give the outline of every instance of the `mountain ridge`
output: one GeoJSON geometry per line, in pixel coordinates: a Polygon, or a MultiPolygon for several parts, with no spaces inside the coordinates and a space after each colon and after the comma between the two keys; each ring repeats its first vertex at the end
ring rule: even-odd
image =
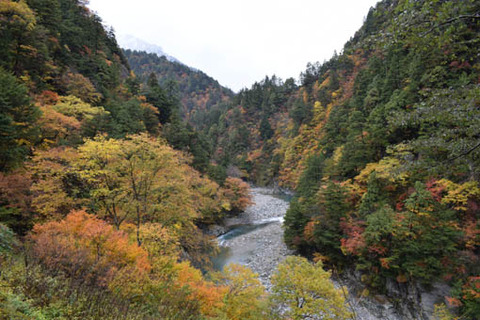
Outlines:
{"type": "Polygon", "coordinates": [[[178,61],[171,61],[165,56],[159,56],[155,53],[150,53],[143,51],[134,51],[126,49],[124,53],[132,69],[138,77],[140,82],[145,84],[151,75],[155,75],[160,85],[173,87],[175,94],[181,102],[181,109],[180,111],[182,118],[196,128],[201,121],[196,118],[206,113],[214,107],[227,102],[234,95],[231,90],[220,85],[219,82],[202,71],[190,67],[178,61]]]}

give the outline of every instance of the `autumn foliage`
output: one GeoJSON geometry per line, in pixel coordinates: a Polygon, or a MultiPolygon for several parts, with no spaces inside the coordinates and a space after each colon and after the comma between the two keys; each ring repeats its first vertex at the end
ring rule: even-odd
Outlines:
{"type": "Polygon", "coordinates": [[[144,249],[129,241],[128,237],[124,232],[116,230],[109,224],[83,211],[73,211],[63,220],[58,222],[54,221],[34,226],[30,239],[32,243],[32,256],[53,273],[63,272],[70,277],[82,282],[92,285],[104,287],[109,283],[118,271],[126,269],[130,272],[139,273],[149,272],[150,266],[147,257],[147,253],[144,249]]]}
{"type": "Polygon", "coordinates": [[[329,279],[331,274],[324,270],[321,261],[313,265],[303,257],[289,256],[279,266],[272,278],[273,287],[271,299],[273,302],[278,303],[281,307],[276,310],[281,319],[294,319],[296,320],[312,318],[319,316],[323,319],[350,319],[351,315],[345,306],[345,298],[342,292],[342,288],[335,288],[333,284],[329,279]]]}
{"type": "MultiPolygon", "coordinates": [[[[411,287],[446,282],[453,287],[446,301],[463,318],[476,319],[480,313],[479,275],[480,227],[480,86],[478,1],[380,1],[368,13],[361,28],[340,52],[324,63],[309,63],[298,80],[267,77],[235,95],[201,72],[154,55],[120,50],[113,31],[105,29],[100,18],[81,0],[0,0],[0,264],[0,318],[19,319],[269,319],[268,309],[283,319],[348,317],[341,294],[331,285],[329,273],[301,258],[288,258],[273,276],[272,306],[266,307],[265,291],[251,270],[230,265],[220,274],[206,275],[217,243],[201,229],[246,209],[252,202],[247,183],[230,175],[261,185],[277,184],[296,191],[284,220],[285,242],[292,248],[340,270],[355,269],[371,292],[389,293],[392,282],[406,293],[411,287]]],[[[450,317],[446,309],[438,309],[444,320],[450,317]]]]}
{"type": "Polygon", "coordinates": [[[191,267],[188,263],[183,263],[179,265],[179,268],[176,279],[178,287],[187,286],[190,291],[190,293],[187,298],[200,303],[200,309],[202,313],[207,316],[214,316],[223,305],[223,296],[228,289],[228,288],[220,286],[215,286],[215,284],[207,281],[204,279],[200,271],[191,267]]]}
{"type": "Polygon", "coordinates": [[[249,192],[250,189],[248,184],[242,181],[241,179],[229,177],[225,181],[223,194],[230,204],[230,210],[234,212],[240,212],[245,210],[248,206],[252,204],[252,197],[249,192]]]}

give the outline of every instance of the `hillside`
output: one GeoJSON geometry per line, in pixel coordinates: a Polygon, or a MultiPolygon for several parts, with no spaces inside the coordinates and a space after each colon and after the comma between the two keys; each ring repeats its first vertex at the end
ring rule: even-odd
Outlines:
{"type": "Polygon", "coordinates": [[[479,181],[480,159],[480,57],[480,7],[478,1],[404,1],[384,0],[369,12],[363,26],[345,46],[342,52],[324,63],[309,64],[297,84],[291,79],[283,81],[271,76],[239,93],[223,111],[215,110],[204,116],[204,131],[214,142],[216,160],[224,166],[237,166],[245,177],[259,184],[278,183],[297,192],[285,219],[285,240],[289,246],[310,257],[314,256],[331,266],[361,270],[363,282],[376,292],[386,292],[387,285],[393,283],[402,292],[409,292],[409,286],[447,281],[453,286],[448,300],[467,317],[474,318],[479,314],[478,288],[480,231],[480,190],[479,181]]]}
{"type": "Polygon", "coordinates": [[[132,69],[139,79],[140,83],[146,83],[152,73],[155,74],[161,86],[168,87],[173,91],[180,101],[181,105],[180,110],[180,116],[194,127],[202,120],[197,118],[212,108],[221,104],[233,97],[233,91],[221,86],[218,82],[201,71],[189,67],[177,61],[173,61],[165,56],[158,56],[157,54],[140,51],[124,50],[124,53],[132,69]]]}

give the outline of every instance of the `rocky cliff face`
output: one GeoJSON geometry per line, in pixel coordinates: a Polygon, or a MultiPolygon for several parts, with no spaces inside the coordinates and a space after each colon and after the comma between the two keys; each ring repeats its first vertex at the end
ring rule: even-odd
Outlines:
{"type": "Polygon", "coordinates": [[[428,288],[417,283],[399,283],[394,280],[388,280],[385,286],[385,290],[384,294],[380,294],[370,293],[368,289],[362,284],[361,279],[362,273],[353,271],[346,271],[342,275],[334,277],[337,284],[342,285],[347,287],[349,291],[349,302],[356,315],[357,319],[366,320],[384,319],[393,320],[424,320],[431,319],[434,311],[435,304],[445,303],[445,297],[449,295],[451,287],[444,283],[435,283],[428,288]]]}

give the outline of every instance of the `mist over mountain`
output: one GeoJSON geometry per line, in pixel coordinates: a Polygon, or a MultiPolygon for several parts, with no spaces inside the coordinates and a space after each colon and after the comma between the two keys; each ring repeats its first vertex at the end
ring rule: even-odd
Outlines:
{"type": "Polygon", "coordinates": [[[143,51],[148,53],[152,53],[157,55],[160,57],[165,56],[169,61],[173,62],[182,63],[178,59],[166,53],[161,46],[154,44],[149,43],[143,40],[132,35],[122,34],[118,34],[116,37],[119,45],[121,48],[139,51],[143,51]]]}

